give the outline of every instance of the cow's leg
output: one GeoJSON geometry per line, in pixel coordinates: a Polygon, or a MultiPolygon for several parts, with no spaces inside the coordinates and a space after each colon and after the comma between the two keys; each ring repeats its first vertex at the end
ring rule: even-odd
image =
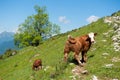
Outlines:
{"type": "Polygon", "coordinates": [[[40,69],[42,69],[42,65],[41,64],[40,69]]]}
{"type": "Polygon", "coordinates": [[[36,66],[36,71],[40,70],[39,69],[39,66],[36,66]]]}
{"type": "Polygon", "coordinates": [[[84,61],[86,64],[87,60],[87,54],[85,52],[84,57],[84,61]]]}
{"type": "Polygon", "coordinates": [[[82,51],[81,55],[82,57],[81,61],[83,64],[84,60],[84,52],[82,51]]]}
{"type": "Polygon", "coordinates": [[[70,52],[68,44],[67,43],[64,49],[64,61],[67,62],[69,52],[70,52]]]}
{"type": "Polygon", "coordinates": [[[35,67],[35,71],[37,71],[37,67],[35,67]]]}
{"type": "Polygon", "coordinates": [[[82,51],[82,58],[81,62],[83,63],[84,61],[86,64],[87,59],[87,55],[86,52],[82,51]]]}
{"type": "Polygon", "coordinates": [[[76,59],[80,66],[84,66],[83,65],[80,60],[79,55],[79,53],[74,53],[74,58],[76,59]]]}
{"type": "Polygon", "coordinates": [[[42,69],[42,66],[40,64],[39,69],[42,69]]]}
{"type": "Polygon", "coordinates": [[[68,53],[64,53],[64,61],[67,62],[68,57],[68,53]]]}

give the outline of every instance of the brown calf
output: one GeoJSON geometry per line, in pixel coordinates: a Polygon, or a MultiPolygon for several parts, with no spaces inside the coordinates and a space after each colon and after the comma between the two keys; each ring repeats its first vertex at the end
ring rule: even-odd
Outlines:
{"type": "Polygon", "coordinates": [[[68,36],[68,40],[66,42],[64,50],[64,60],[67,61],[68,55],[70,51],[74,52],[74,57],[77,61],[79,64],[79,65],[83,66],[83,64],[81,63],[86,62],[87,59],[86,54],[89,49],[90,49],[91,45],[95,40],[94,41],[94,36],[98,35],[96,34],[98,33],[90,33],[85,35],[84,35],[80,37],[73,38],[70,36],[68,36]],[[79,53],[81,52],[82,58],[80,62],[79,53]]]}
{"type": "Polygon", "coordinates": [[[32,69],[38,71],[36,70],[42,69],[42,60],[40,59],[36,59],[33,64],[32,69]]]}

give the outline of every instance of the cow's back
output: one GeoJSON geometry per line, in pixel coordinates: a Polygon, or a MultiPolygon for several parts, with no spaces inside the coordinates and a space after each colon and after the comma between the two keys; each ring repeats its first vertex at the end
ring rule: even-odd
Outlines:
{"type": "Polygon", "coordinates": [[[34,61],[33,66],[41,66],[42,65],[42,61],[39,59],[38,59],[34,61]]]}
{"type": "Polygon", "coordinates": [[[64,52],[65,53],[69,53],[71,51],[76,52],[80,51],[82,45],[81,44],[79,41],[79,38],[78,37],[73,39],[75,40],[74,43],[71,43],[70,40],[67,40],[65,45],[64,52]]]}

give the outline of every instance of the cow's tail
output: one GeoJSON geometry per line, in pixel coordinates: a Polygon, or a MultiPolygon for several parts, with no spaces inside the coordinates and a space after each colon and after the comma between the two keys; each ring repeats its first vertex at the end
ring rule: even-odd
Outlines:
{"type": "Polygon", "coordinates": [[[73,44],[77,43],[76,42],[76,40],[70,35],[68,35],[68,41],[73,44]]]}
{"type": "Polygon", "coordinates": [[[68,35],[68,39],[71,38],[73,37],[70,35],[68,35]]]}

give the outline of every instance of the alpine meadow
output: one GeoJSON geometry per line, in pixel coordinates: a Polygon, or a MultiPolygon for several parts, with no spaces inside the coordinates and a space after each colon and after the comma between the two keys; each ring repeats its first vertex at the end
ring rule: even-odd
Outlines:
{"type": "MultiPolygon", "coordinates": [[[[32,46],[25,42],[25,45],[21,44],[17,44],[21,47],[26,46],[28,46],[18,50],[16,54],[6,58],[0,59],[0,80],[120,80],[120,11],[118,11],[108,16],[103,17],[99,19],[95,22],[89,23],[91,24],[86,25],[74,30],[66,32],[67,33],[58,34],[54,36],[51,36],[54,34],[50,34],[46,39],[45,35],[49,35],[47,33],[43,35],[44,31],[41,34],[44,40],[37,46],[32,46]],[[82,73],[80,69],[79,71],[78,65],[74,59],[73,54],[73,52],[70,52],[69,55],[68,62],[64,62],[63,57],[64,59],[64,46],[69,34],[70,35],[74,36],[72,37],[77,37],[86,34],[90,33],[91,32],[95,32],[98,34],[95,38],[96,43],[92,44],[91,48],[90,49],[87,53],[88,60],[85,65],[84,68],[87,72],[88,73],[82,73]],[[37,71],[32,70],[33,61],[37,59],[41,59],[42,61],[42,69],[37,71]]],[[[36,37],[37,38],[32,38],[28,36],[31,40],[31,42],[39,41],[37,39],[42,37],[38,37],[38,34],[40,35],[39,31],[36,37]]],[[[37,18],[35,14],[34,16],[29,18],[28,20],[31,19],[37,18]]],[[[36,26],[35,28],[31,29],[34,34],[34,29],[38,29],[37,28],[36,26]]],[[[33,21],[35,25],[35,26],[39,24],[33,21]]],[[[23,29],[26,30],[26,35],[28,29],[23,29]]],[[[59,29],[58,27],[58,32],[56,33],[59,33],[59,29]]],[[[20,38],[21,40],[26,38],[20,38]]]]}

